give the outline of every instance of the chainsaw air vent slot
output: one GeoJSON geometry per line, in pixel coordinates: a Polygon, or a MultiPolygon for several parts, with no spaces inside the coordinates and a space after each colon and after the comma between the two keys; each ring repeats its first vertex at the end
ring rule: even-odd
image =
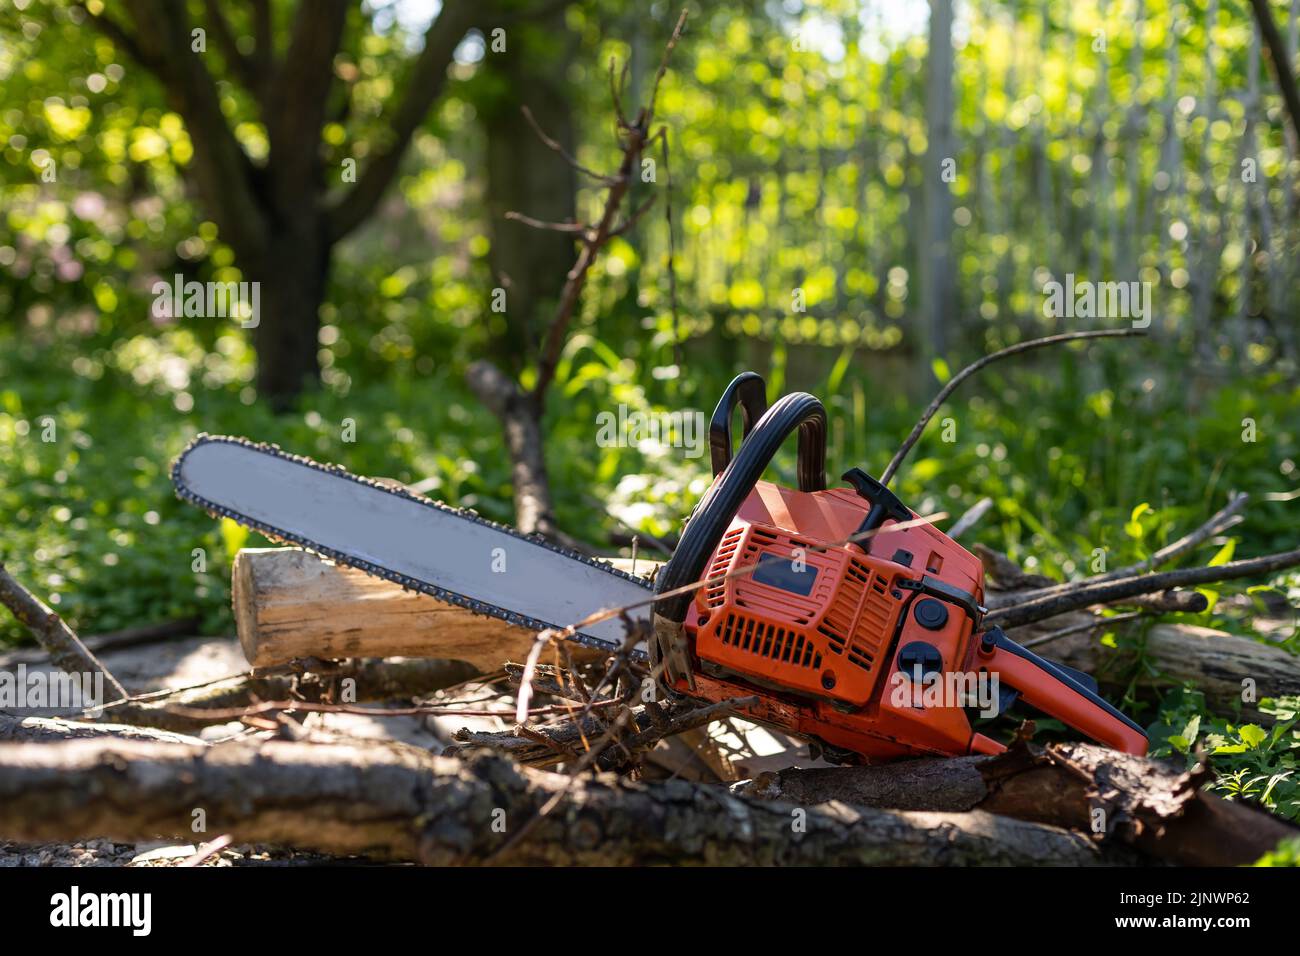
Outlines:
{"type": "Polygon", "coordinates": [[[818,627],[819,633],[826,637],[828,649],[864,671],[873,670],[883,647],[888,641],[896,615],[896,601],[891,597],[886,581],[869,567],[854,559],[845,570],[839,589],[818,627]]]}
{"type": "MultiPolygon", "coordinates": [[[[714,560],[709,567],[706,578],[710,579],[726,573],[730,566],[739,544],[745,533],[742,526],[728,532],[720,543],[714,560]]],[[[710,608],[720,607],[725,601],[726,582],[724,579],[707,588],[705,594],[706,605],[710,608]]]]}
{"type": "Polygon", "coordinates": [[[820,668],[822,656],[804,636],[792,630],[742,615],[729,614],[719,632],[720,641],[725,645],[774,661],[800,667],[820,668]]]}

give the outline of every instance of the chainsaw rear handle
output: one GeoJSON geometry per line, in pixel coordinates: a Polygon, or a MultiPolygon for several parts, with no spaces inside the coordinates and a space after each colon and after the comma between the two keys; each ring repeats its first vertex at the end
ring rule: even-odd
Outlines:
{"type": "MultiPolygon", "coordinates": [[[[721,474],[702,499],[685,528],[671,559],[660,571],[656,580],[656,594],[671,591],[699,580],[709,560],[740,507],[788,436],[798,428],[799,489],[806,492],[825,490],[826,413],[821,401],[806,393],[796,392],[785,396],[763,414],[721,474]]],[[[693,595],[686,592],[655,603],[655,615],[675,624],[684,622],[693,595]]]]}
{"type": "Polygon", "coordinates": [[[1148,749],[1148,737],[1141,727],[1063,669],[1033,653],[1007,637],[999,627],[993,627],[981,634],[978,656],[981,665],[1018,692],[1027,704],[1121,752],[1144,756],[1148,749]]]}
{"type": "Polygon", "coordinates": [[[767,409],[765,381],[756,372],[748,371],[740,374],[727,386],[716,407],[709,426],[709,436],[712,468],[715,477],[725,469],[732,457],[731,421],[738,402],[740,406],[742,418],[742,440],[747,438],[767,409]]]}

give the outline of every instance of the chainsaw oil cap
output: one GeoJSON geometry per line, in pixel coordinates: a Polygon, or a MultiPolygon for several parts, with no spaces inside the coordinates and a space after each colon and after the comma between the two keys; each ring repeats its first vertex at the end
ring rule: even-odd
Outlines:
{"type": "Polygon", "coordinates": [[[931,630],[940,630],[946,625],[948,618],[947,608],[940,601],[930,598],[925,598],[916,602],[913,613],[916,620],[922,627],[931,630]]]}
{"type": "Polygon", "coordinates": [[[924,641],[913,641],[903,646],[898,655],[898,668],[908,677],[914,679],[923,678],[929,674],[941,671],[943,666],[942,654],[936,646],[924,641]]]}

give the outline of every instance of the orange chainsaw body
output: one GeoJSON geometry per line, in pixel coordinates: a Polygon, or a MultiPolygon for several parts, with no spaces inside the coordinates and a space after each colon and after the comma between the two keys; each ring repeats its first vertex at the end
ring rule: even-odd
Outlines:
{"type": "Polygon", "coordinates": [[[1018,699],[1113,748],[1145,755],[1148,738],[1139,726],[1100,697],[1091,678],[1039,657],[1011,640],[997,627],[983,627],[983,567],[977,558],[930,523],[922,522],[882,483],[857,467],[842,475],[851,488],[825,488],[825,406],[807,393],[791,393],[767,409],[761,378],[752,372],[736,377],[719,402],[709,430],[715,480],[697,505],[672,557],[658,575],[651,659],[656,678],[672,693],[713,701],[754,696],[758,702],[739,710],[745,717],[817,741],[829,760],[880,761],[907,756],[1002,752],[1005,746],[972,728],[970,713],[999,714],[1018,699]],[[781,443],[799,432],[798,490],[760,479],[781,443]],[[740,408],[745,439],[733,455],[730,418],[740,408]]]}
{"type": "MultiPolygon", "coordinates": [[[[713,580],[755,563],[759,570],[718,581],[696,593],[685,626],[698,663],[693,693],[682,683],[673,689],[714,700],[757,694],[761,700],[744,713],[756,721],[818,740],[830,747],[880,761],[910,755],[999,754],[1005,746],[975,731],[963,706],[925,706],[923,689],[912,690],[907,666],[899,660],[901,649],[917,641],[936,648],[942,660],[936,674],[987,672],[1009,666],[1017,671],[1016,688],[1028,699],[1049,694],[1075,711],[1075,726],[1089,727],[1088,703],[1061,699],[1060,688],[999,651],[982,655],[973,620],[961,605],[943,602],[946,615],[923,624],[914,612],[914,602],[939,600],[916,589],[926,574],[968,595],[976,606],[983,600],[983,569],[979,559],[929,523],[892,531],[888,521],[874,537],[867,555],[855,543],[826,548],[823,543],[845,541],[853,535],[871,506],[849,488],[806,493],[761,480],[744,502],[708,564],[707,577],[713,580]]],[[[1146,738],[1127,728],[1108,742],[1134,752],[1146,752],[1146,738]]]]}

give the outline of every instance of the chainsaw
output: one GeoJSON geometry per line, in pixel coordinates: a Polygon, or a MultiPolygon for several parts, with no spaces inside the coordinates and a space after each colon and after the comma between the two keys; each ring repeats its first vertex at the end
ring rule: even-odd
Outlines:
{"type": "Polygon", "coordinates": [[[709,446],[714,480],[685,524],[677,547],[652,584],[594,558],[396,487],[241,438],[200,435],[179,456],[171,473],[178,496],[213,514],[442,601],[539,631],[548,628],[582,644],[645,659],[666,695],[713,702],[739,697],[757,701],[737,710],[739,716],[811,740],[815,753],[837,763],[879,762],[909,756],[1001,753],[1005,746],[975,729],[972,717],[1001,715],[1018,700],[1115,749],[1145,755],[1148,738],[1139,726],[1099,696],[1091,677],[1035,655],[994,627],[983,627],[983,569],[978,559],[904,505],[884,484],[857,467],[842,475],[848,487],[826,488],[826,412],[821,402],[806,393],[789,393],[769,408],[761,376],[747,371],[728,385],[709,423],[709,446]],[[797,490],[760,479],[779,449],[797,431],[797,490]],[[732,421],[738,410],[742,429],[740,447],[733,448],[732,421]]]}

